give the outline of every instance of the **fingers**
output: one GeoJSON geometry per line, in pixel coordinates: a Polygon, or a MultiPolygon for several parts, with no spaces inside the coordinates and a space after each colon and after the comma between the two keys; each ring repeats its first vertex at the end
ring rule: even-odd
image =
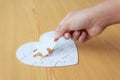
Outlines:
{"type": "Polygon", "coordinates": [[[74,31],[72,34],[72,39],[76,41],[77,40],[82,43],[88,40],[89,38],[87,32],[84,30],[80,30],[78,31],[74,31]]]}
{"type": "Polygon", "coordinates": [[[55,42],[56,41],[65,34],[66,31],[67,33],[67,27],[65,26],[59,26],[56,30],[54,37],[55,42]]]}
{"type": "Polygon", "coordinates": [[[64,36],[65,39],[70,39],[71,38],[71,34],[68,32],[69,33],[65,33],[64,36]]]}
{"type": "Polygon", "coordinates": [[[74,31],[72,35],[72,39],[74,40],[78,40],[79,37],[81,33],[81,31],[74,31]]]}
{"type": "Polygon", "coordinates": [[[86,41],[87,37],[87,33],[84,31],[83,30],[78,40],[80,43],[81,41],[81,43],[86,41]]]}
{"type": "MultiPolygon", "coordinates": [[[[77,40],[82,43],[88,40],[89,38],[90,40],[90,38],[85,30],[80,31],[79,29],[79,31],[69,32],[63,32],[64,34],[61,33],[64,38],[66,39],[70,39],[71,38],[76,41],[77,40]]],[[[58,31],[58,33],[59,33],[59,32],[58,31]]]]}
{"type": "Polygon", "coordinates": [[[80,30],[82,31],[78,30],[80,31],[69,32],[65,33],[64,36],[65,39],[70,39],[71,38],[76,41],[78,40],[78,41],[82,43],[85,42],[90,39],[90,37],[85,30],[80,30]]]}
{"type": "MultiPolygon", "coordinates": [[[[65,34],[68,30],[69,25],[66,23],[67,19],[68,17],[69,19],[68,14],[59,24],[59,25],[56,30],[54,37],[55,42],[56,41],[65,34]]],[[[67,33],[67,35],[68,35],[68,34],[67,33]]]]}

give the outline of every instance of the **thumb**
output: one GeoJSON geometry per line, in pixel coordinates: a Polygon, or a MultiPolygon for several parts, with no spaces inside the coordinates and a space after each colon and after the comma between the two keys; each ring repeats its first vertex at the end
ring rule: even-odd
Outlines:
{"type": "Polygon", "coordinates": [[[55,32],[54,35],[54,40],[56,41],[61,37],[67,32],[67,26],[58,26],[58,27],[55,32]]]}

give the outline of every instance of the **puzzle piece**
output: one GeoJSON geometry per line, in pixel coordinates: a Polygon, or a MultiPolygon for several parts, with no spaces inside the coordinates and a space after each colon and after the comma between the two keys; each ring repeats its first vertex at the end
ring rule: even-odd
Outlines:
{"type": "MultiPolygon", "coordinates": [[[[56,42],[54,40],[53,35],[42,35],[40,38],[38,46],[38,51],[41,52],[42,55],[45,56],[49,54],[50,49],[53,50],[56,45],[56,42]],[[46,40],[48,41],[45,41],[46,40]]],[[[53,33],[52,32],[52,34],[53,34],[53,33]]]]}

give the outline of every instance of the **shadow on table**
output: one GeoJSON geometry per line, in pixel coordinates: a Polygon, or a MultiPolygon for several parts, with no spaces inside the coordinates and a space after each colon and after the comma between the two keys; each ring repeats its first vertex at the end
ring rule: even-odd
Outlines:
{"type": "Polygon", "coordinates": [[[85,43],[81,43],[77,42],[76,43],[78,49],[84,51],[82,50],[94,51],[98,51],[96,52],[101,51],[102,52],[103,50],[103,52],[107,51],[111,51],[120,50],[120,38],[115,36],[111,38],[110,34],[109,36],[105,36],[103,40],[103,38],[95,38],[85,43]]]}

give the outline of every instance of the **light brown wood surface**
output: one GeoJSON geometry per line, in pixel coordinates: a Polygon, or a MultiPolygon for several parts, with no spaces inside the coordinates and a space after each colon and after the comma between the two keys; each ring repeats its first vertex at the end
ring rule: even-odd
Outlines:
{"type": "Polygon", "coordinates": [[[26,65],[18,61],[16,57],[16,51],[20,45],[21,45],[28,42],[34,41],[38,41],[40,35],[44,33],[45,32],[55,30],[58,24],[65,15],[70,11],[76,9],[88,7],[96,4],[102,1],[103,0],[0,0],[0,80],[120,80],[120,25],[114,25],[108,28],[100,35],[95,38],[92,39],[86,43],[82,44],[81,45],[78,41],[76,44],[78,48],[79,56],[79,64],[77,65],[67,67],[51,68],[35,67],[26,65]]]}

